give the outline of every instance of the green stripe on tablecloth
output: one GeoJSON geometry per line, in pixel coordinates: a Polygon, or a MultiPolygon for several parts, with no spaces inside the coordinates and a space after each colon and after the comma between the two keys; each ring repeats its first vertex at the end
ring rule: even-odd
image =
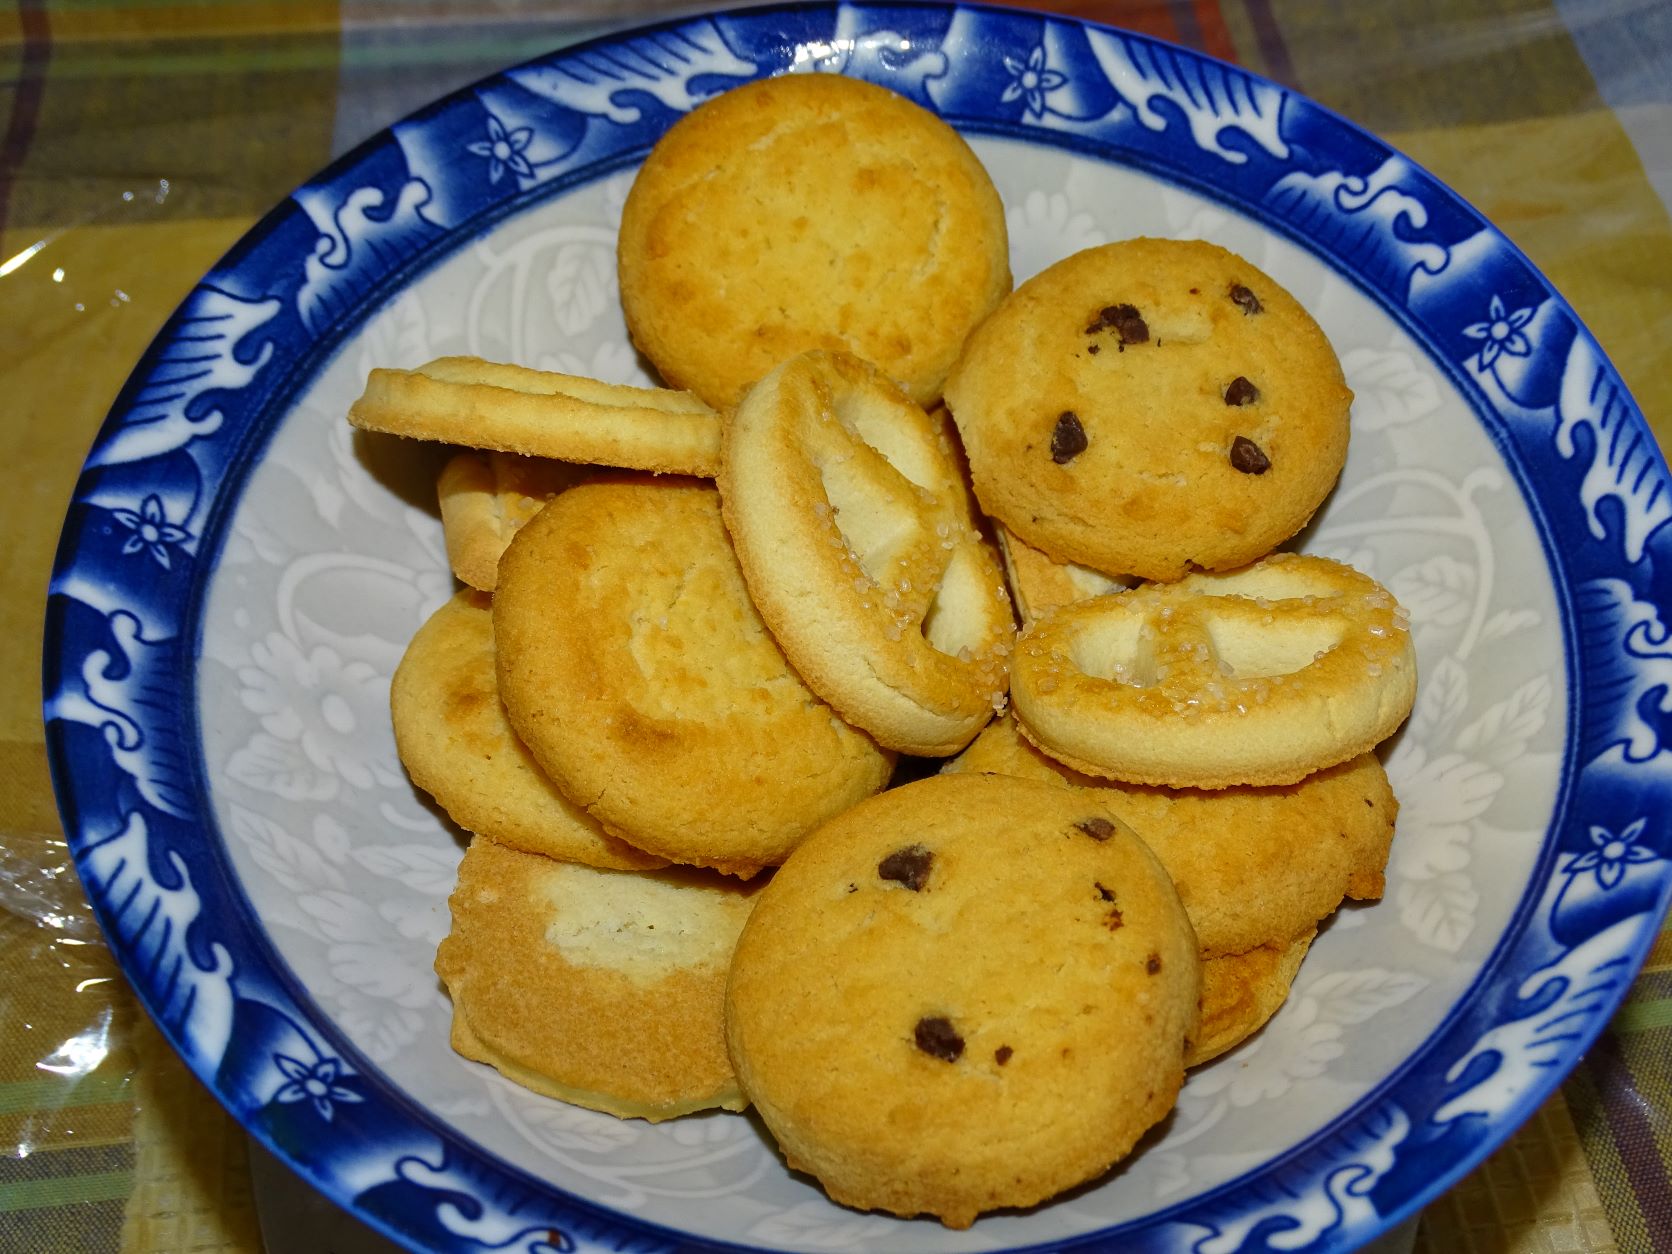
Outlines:
{"type": "Polygon", "coordinates": [[[114,1171],[85,1175],[75,1175],[0,1184],[0,1212],[39,1209],[77,1203],[108,1201],[127,1197],[132,1190],[133,1178],[130,1171],[114,1171]]]}
{"type": "Polygon", "coordinates": [[[0,1083],[0,1116],[36,1109],[48,1110],[69,1106],[84,1106],[129,1099],[129,1081],[126,1075],[104,1076],[93,1074],[72,1085],[61,1079],[38,1079],[0,1083]]]}
{"type": "MultiPolygon", "coordinates": [[[[513,30],[495,38],[470,38],[462,31],[443,40],[363,44],[277,36],[267,39],[240,36],[217,49],[189,51],[185,41],[161,42],[126,50],[106,42],[84,47],[68,44],[54,45],[51,80],[123,80],[189,76],[221,76],[270,75],[302,70],[337,69],[364,70],[482,62],[508,66],[590,38],[616,26],[586,25],[555,30],[513,30]]],[[[19,72],[7,63],[17,58],[9,54],[0,58],[0,72],[14,75],[19,72]]]]}
{"type": "Polygon", "coordinates": [[[1611,1030],[1620,1033],[1630,1033],[1672,1026],[1672,998],[1658,999],[1629,1003],[1621,1008],[1611,1023],[1611,1030]]]}
{"type": "Polygon", "coordinates": [[[73,1204],[60,1207],[0,1213],[0,1250],[73,1252],[77,1254],[117,1254],[121,1249],[121,1236],[126,1205],[125,1198],[105,1201],[73,1204]]]}

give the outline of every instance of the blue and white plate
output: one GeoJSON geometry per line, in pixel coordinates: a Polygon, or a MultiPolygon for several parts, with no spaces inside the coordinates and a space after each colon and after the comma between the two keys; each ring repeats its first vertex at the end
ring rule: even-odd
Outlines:
{"type": "Polygon", "coordinates": [[[1500,233],[1408,159],[1305,99],[1238,69],[1140,37],[1060,18],[968,7],[849,4],[710,15],[607,39],[504,72],[393,127],[293,194],[196,287],[137,369],[91,452],[67,519],[49,607],[46,716],[63,815],[85,883],[124,968],[173,1044],[250,1132],[327,1195],[405,1243],[448,1250],[669,1249],[703,1243],[825,1251],[965,1251],[1115,1239],[1123,1251],[1343,1250],[1387,1228],[1454,1181],[1535,1109],[1601,1028],[1646,952],[1672,885],[1671,481],[1643,419],[1575,314],[1500,233]],[[1356,393],[1353,446],[1341,484],[1302,543],[1374,573],[1410,609],[1422,674],[1416,713],[1384,753],[1402,808],[1383,902],[1341,911],[1318,939],[1283,1010],[1262,1034],[1190,1078],[1173,1118],[1118,1172],[1032,1212],[991,1215],[966,1233],[842,1209],[785,1166],[750,1118],[716,1113],[651,1127],[532,1096],[449,1051],[449,1007],[430,968],[461,844],[404,778],[387,721],[387,683],[408,637],[451,591],[425,454],[412,444],[354,436],[343,417],[369,370],[461,352],[626,382],[649,382],[627,340],[615,290],[615,226],[637,162],[670,122],[713,91],[783,72],[841,73],[879,82],[940,113],[967,133],[1004,196],[1017,279],[1081,247],[1138,234],[1210,238],[1250,258],[1294,293],[1326,327],[1356,393]]]}

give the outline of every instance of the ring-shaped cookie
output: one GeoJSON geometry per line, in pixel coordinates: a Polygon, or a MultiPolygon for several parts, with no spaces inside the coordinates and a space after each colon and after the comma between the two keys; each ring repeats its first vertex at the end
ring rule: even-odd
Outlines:
{"type": "Polygon", "coordinates": [[[809,686],[847,719],[888,748],[932,757],[961,749],[1003,703],[1014,622],[998,558],[981,533],[949,433],[871,366],[849,355],[819,351],[792,358],[752,388],[726,423],[719,483],[726,519],[751,595],[785,653],[809,686]]]}
{"type": "Polygon", "coordinates": [[[1288,784],[1368,750],[1392,733],[1408,715],[1415,696],[1416,662],[1405,613],[1385,588],[1347,565],[1317,556],[1279,554],[1239,571],[1221,575],[1197,574],[1171,585],[1152,585],[1064,607],[1035,624],[1018,640],[1010,684],[1023,733],[1048,754],[1084,772],[1128,782],[1217,789],[1236,784],[1288,784]]]}

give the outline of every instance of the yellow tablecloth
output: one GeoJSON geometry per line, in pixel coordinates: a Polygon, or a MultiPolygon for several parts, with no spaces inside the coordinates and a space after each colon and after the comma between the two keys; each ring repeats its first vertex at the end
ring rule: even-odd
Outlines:
{"type": "MultiPolygon", "coordinates": [[[[352,143],[440,93],[509,63],[651,13],[658,3],[509,5],[488,0],[25,0],[0,16],[0,460],[8,475],[0,501],[0,871],[0,1249],[254,1250],[257,1240],[243,1138],[144,1022],[102,945],[65,853],[47,775],[37,680],[48,570],[71,488],[94,432],[145,345],[192,284],[270,205],[352,143]]],[[[1088,0],[1047,6],[1191,44],[1291,85],[1369,128],[1446,180],[1515,240],[1567,297],[1613,359],[1665,445],[1672,420],[1672,8],[1661,0],[1477,0],[1339,4],[1329,0],[1088,0]]],[[[1672,937],[1665,933],[1612,1028],[1526,1128],[1424,1216],[1418,1247],[1434,1251],[1672,1251],[1672,937]]]]}

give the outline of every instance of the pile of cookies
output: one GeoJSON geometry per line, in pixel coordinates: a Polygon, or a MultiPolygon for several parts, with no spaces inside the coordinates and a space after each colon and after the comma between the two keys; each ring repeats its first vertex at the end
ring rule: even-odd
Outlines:
{"type": "Polygon", "coordinates": [[[1205,243],[1137,239],[1076,254],[1012,291],[1000,198],[970,148],[939,119],[881,88],[839,77],[794,74],[724,92],[671,127],[644,163],[625,205],[617,254],[628,330],[669,388],[634,388],[458,357],[372,375],[349,417],[358,427],[460,445],[438,484],[449,559],[464,588],[417,632],[391,686],[397,746],[410,775],[471,835],[436,967],[454,1003],[453,1046],[538,1092],[625,1117],[663,1119],[706,1108],[755,1106],[793,1169],[810,1172],[838,1202],[967,1226],[983,1211],[1034,1204],[1105,1172],[1172,1108],[1186,1071],[1256,1032],[1281,1003],[1319,924],[1345,899],[1378,898],[1397,806],[1373,750],[1409,713],[1416,675],[1404,613],[1374,580],[1325,558],[1275,554],[1325,500],[1345,459],[1350,395],[1324,335],[1288,294],[1247,262],[1205,243]]]}

